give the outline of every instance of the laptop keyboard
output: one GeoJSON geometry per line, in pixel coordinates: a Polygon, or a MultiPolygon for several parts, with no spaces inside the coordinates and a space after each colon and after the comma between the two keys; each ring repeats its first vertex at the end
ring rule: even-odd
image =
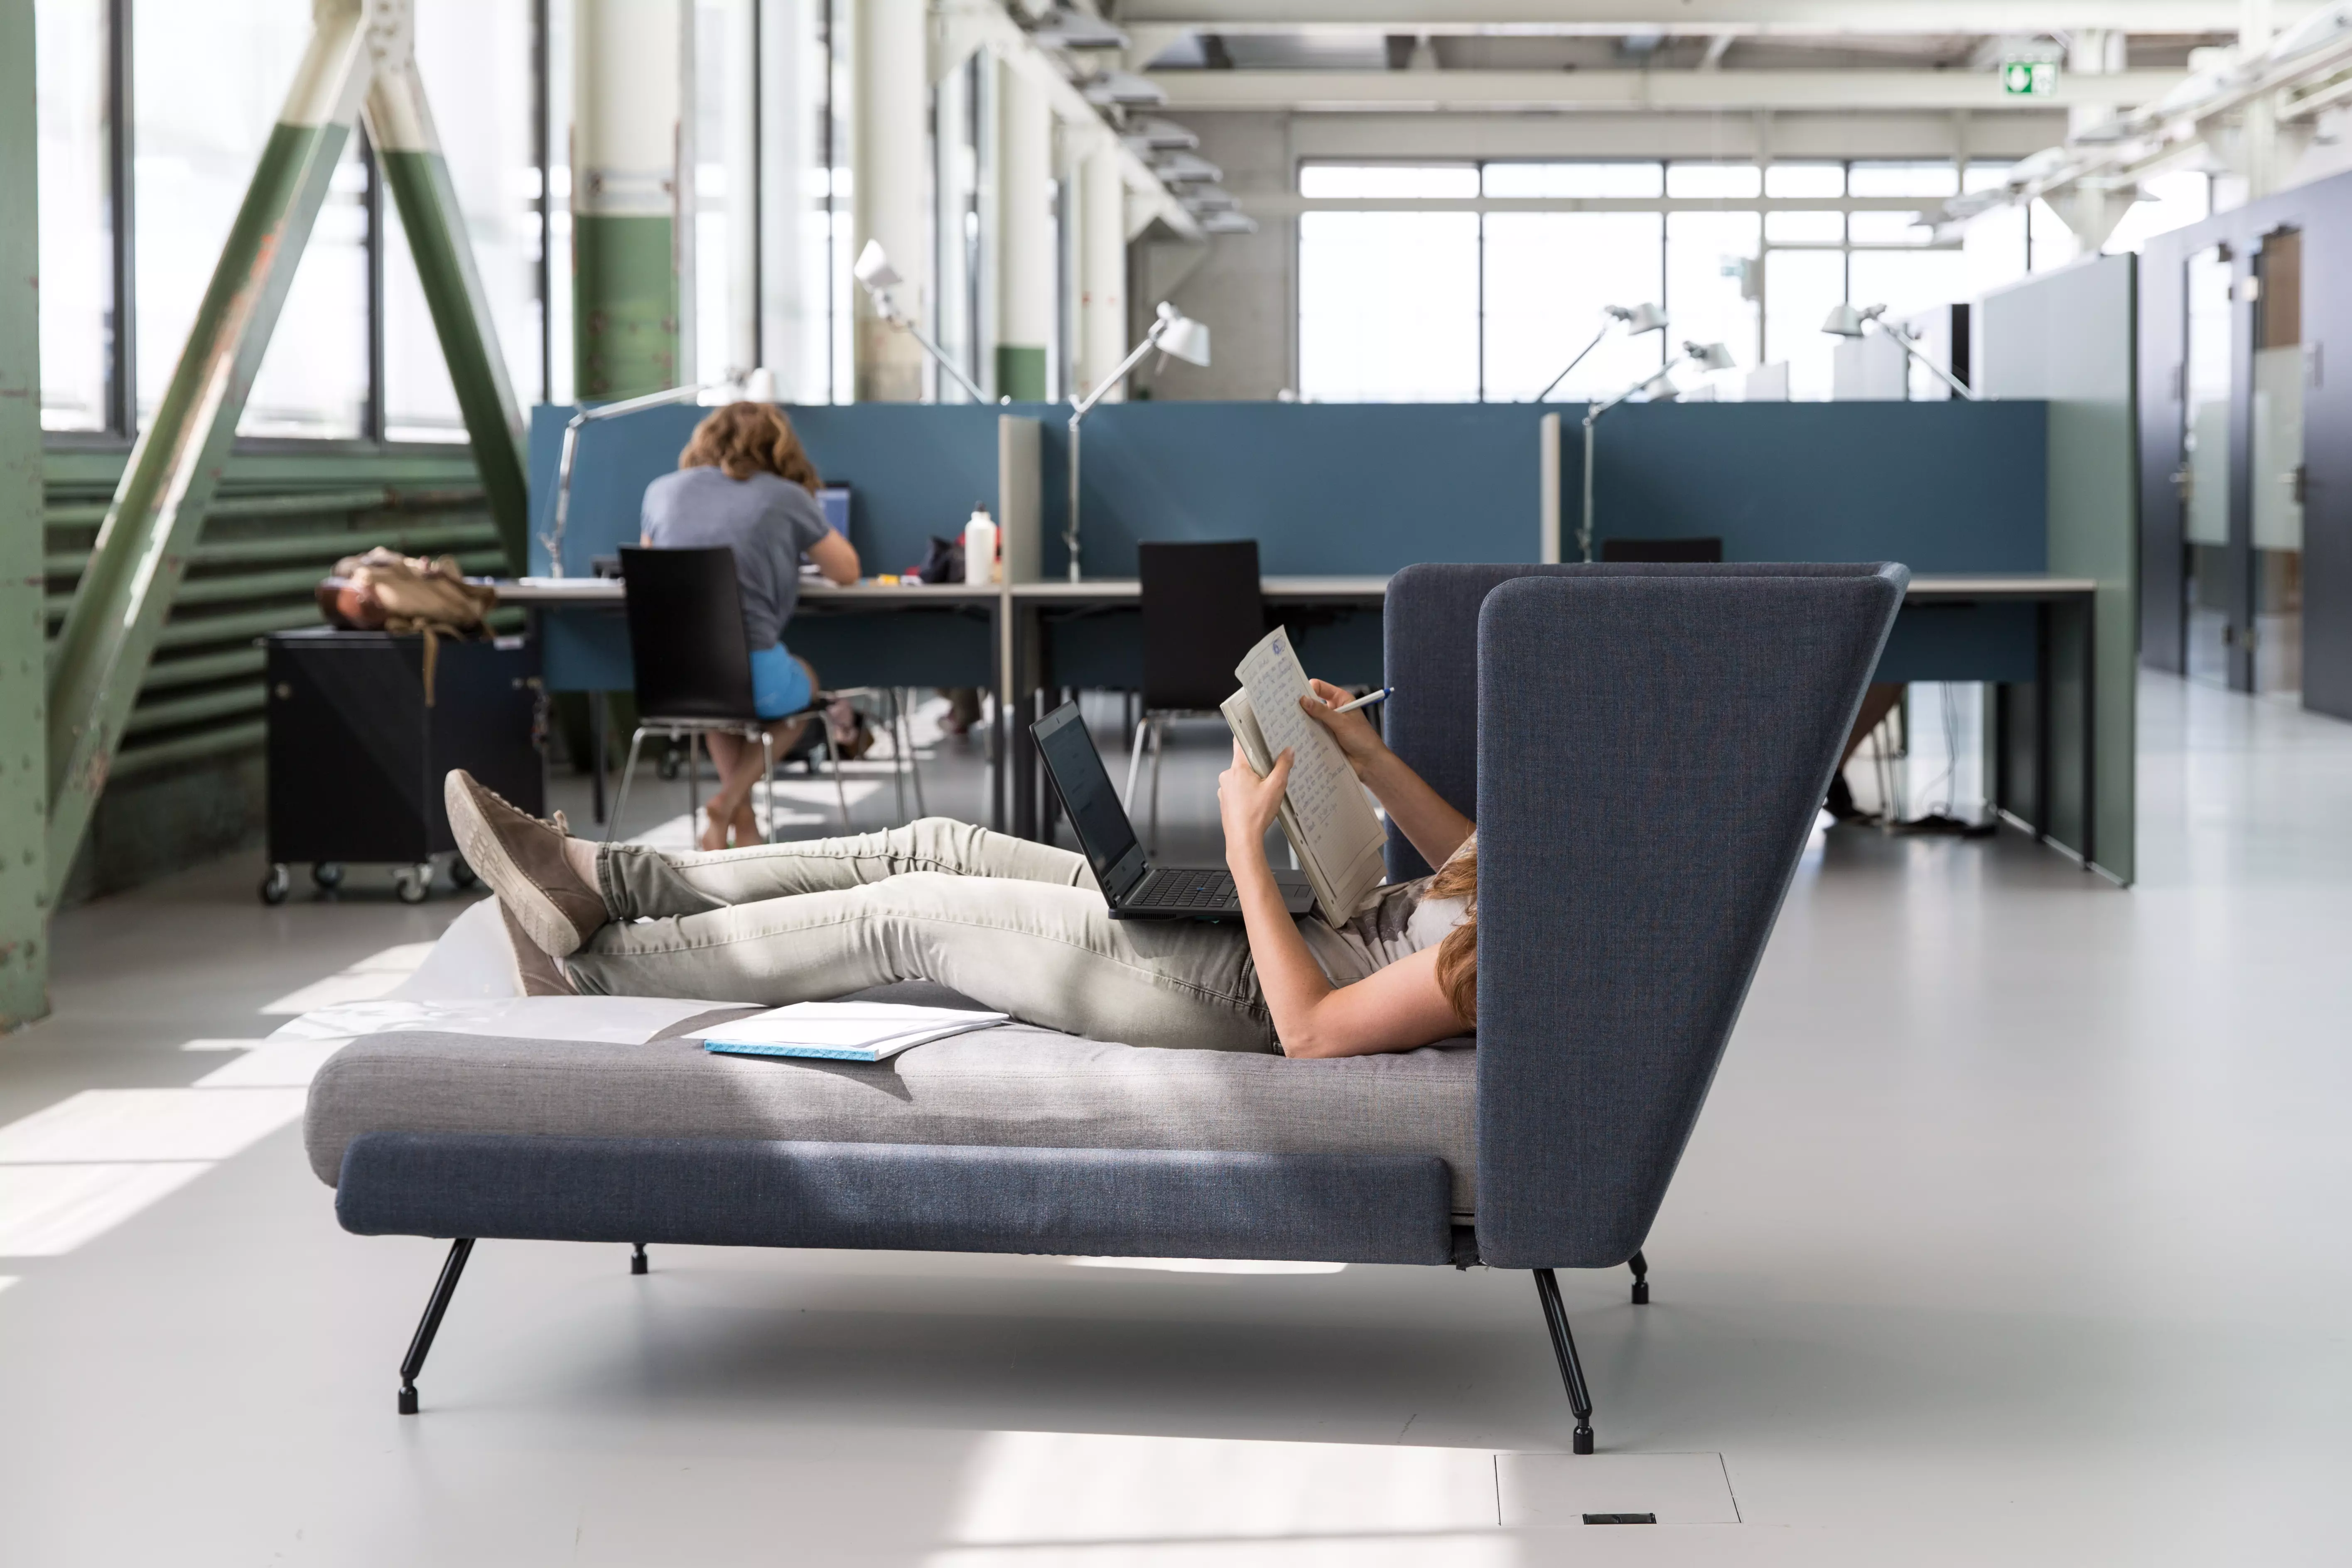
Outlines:
{"type": "Polygon", "coordinates": [[[1155,869],[1125,907],[1165,910],[1220,910],[1233,908],[1237,900],[1230,874],[1222,872],[1155,869]]]}

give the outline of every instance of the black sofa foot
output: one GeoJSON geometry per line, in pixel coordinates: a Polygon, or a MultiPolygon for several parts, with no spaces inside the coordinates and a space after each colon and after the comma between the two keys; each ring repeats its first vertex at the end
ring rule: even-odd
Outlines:
{"type": "Polygon", "coordinates": [[[630,1271],[632,1275],[640,1276],[646,1275],[649,1271],[649,1264],[645,1243],[633,1243],[633,1252],[630,1263],[630,1271]]]}
{"type": "Polygon", "coordinates": [[[399,1415],[417,1415],[419,1406],[415,1379],[420,1373],[474,1244],[474,1238],[459,1238],[453,1242],[422,1319],[400,1368],[401,1379],[397,1407],[399,1415]]]}
{"type": "Polygon", "coordinates": [[[1650,1303],[1650,1289],[1647,1278],[1647,1264],[1643,1255],[1638,1249],[1628,1262],[1633,1276],[1631,1297],[1632,1304],[1645,1305],[1650,1303]]]}
{"type": "Polygon", "coordinates": [[[1595,1440],[1591,1420],[1592,1407],[1589,1391],[1561,1302],[1553,1269],[1546,1268],[1533,1270],[1539,1300],[1571,1409],[1577,1419],[1571,1450],[1578,1455],[1590,1455],[1595,1452],[1595,1440]]]}

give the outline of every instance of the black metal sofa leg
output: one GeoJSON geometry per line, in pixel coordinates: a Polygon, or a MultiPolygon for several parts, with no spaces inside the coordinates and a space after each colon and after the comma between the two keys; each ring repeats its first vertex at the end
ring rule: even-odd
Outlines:
{"type": "Polygon", "coordinates": [[[1574,1454],[1590,1455],[1595,1452],[1594,1434],[1591,1423],[1592,1406],[1587,1384],[1559,1297],[1554,1270],[1548,1268],[1533,1270],[1538,1296],[1571,1409],[1577,1420],[1572,1445],[1574,1454]]]}
{"type": "Polygon", "coordinates": [[[415,1378],[420,1373],[475,1242],[472,1237],[454,1240],[424,1315],[401,1367],[401,1386],[398,1396],[398,1410],[401,1415],[416,1415],[419,1407],[415,1378]]]}
{"type": "Polygon", "coordinates": [[[632,1243],[633,1252],[630,1263],[630,1271],[632,1275],[640,1276],[646,1275],[649,1271],[649,1265],[645,1242],[632,1243]]]}
{"type": "Polygon", "coordinates": [[[1633,1276],[1631,1299],[1633,1304],[1645,1305],[1650,1303],[1650,1289],[1647,1276],[1647,1264],[1641,1251],[1637,1250],[1629,1260],[1629,1267],[1633,1276]]]}

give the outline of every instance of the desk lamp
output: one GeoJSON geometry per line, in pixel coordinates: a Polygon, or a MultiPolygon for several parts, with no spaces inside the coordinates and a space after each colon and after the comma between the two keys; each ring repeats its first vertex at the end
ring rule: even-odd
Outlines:
{"type": "Polygon", "coordinates": [[[1164,360],[1170,355],[1205,368],[1211,363],[1209,329],[1164,300],[1158,306],[1157,318],[1139,344],[1083,399],[1074,399],[1068,424],[1068,513],[1064,540],[1067,551],[1069,581],[1081,581],[1079,545],[1081,424],[1086,415],[1148,354],[1157,349],[1164,360]]]}
{"type": "Polygon", "coordinates": [[[1885,320],[1886,305],[1883,303],[1857,309],[1847,302],[1833,307],[1822,329],[1824,333],[1853,339],[1861,339],[1869,324],[1875,322],[1881,332],[1894,339],[1910,359],[1916,360],[1951,388],[1957,396],[1968,400],[1978,400],[1978,395],[1927,355],[1904,324],[1885,320]]]}
{"type": "Polygon", "coordinates": [[[569,493],[579,437],[584,426],[660,406],[698,402],[708,394],[722,394],[722,399],[773,403],[776,390],[772,374],[763,367],[749,371],[740,379],[680,386],[581,409],[566,424],[560,456],[551,529],[537,536],[549,555],[549,575],[557,579],[565,576],[562,548],[568,522],[569,493]]]}
{"type": "MultiPolygon", "coordinates": [[[[1595,427],[1600,417],[1634,396],[1645,395],[1650,402],[1670,402],[1679,395],[1670,364],[1631,386],[1610,400],[1591,405],[1583,422],[1582,519],[1579,537],[1581,557],[1587,563],[1593,560],[1594,506],[1595,427]]],[[[1737,362],[1722,342],[1702,344],[1685,341],[1682,358],[1710,371],[1733,368],[1737,362]]]]}
{"type": "Polygon", "coordinates": [[[1656,305],[1646,302],[1633,308],[1612,305],[1603,306],[1603,321],[1592,338],[1568,364],[1532,401],[1541,403],[1598,345],[1615,321],[1626,323],[1628,336],[1637,336],[1648,331],[1663,330],[1668,323],[1667,316],[1656,305]]]}
{"type": "Polygon", "coordinates": [[[955,362],[898,308],[889,290],[904,280],[888,261],[877,240],[868,239],[853,267],[854,274],[866,289],[879,318],[908,331],[939,366],[957,382],[976,404],[991,401],[955,362]]]}

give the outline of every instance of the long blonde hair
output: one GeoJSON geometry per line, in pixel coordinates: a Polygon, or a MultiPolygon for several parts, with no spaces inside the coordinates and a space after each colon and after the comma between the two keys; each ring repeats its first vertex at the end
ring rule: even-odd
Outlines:
{"type": "Polygon", "coordinates": [[[717,467],[736,481],[747,480],[753,472],[764,470],[803,487],[814,496],[823,481],[785,415],[772,404],[740,400],[719,407],[698,424],[678,459],[678,468],[717,467]]]}
{"type": "Polygon", "coordinates": [[[1438,984],[1459,1019],[1475,1028],[1476,1018],[1477,935],[1476,929],[1477,846],[1475,831],[1434,873],[1423,896],[1433,900],[1465,900],[1465,914],[1439,943],[1436,973],[1438,984]]]}

